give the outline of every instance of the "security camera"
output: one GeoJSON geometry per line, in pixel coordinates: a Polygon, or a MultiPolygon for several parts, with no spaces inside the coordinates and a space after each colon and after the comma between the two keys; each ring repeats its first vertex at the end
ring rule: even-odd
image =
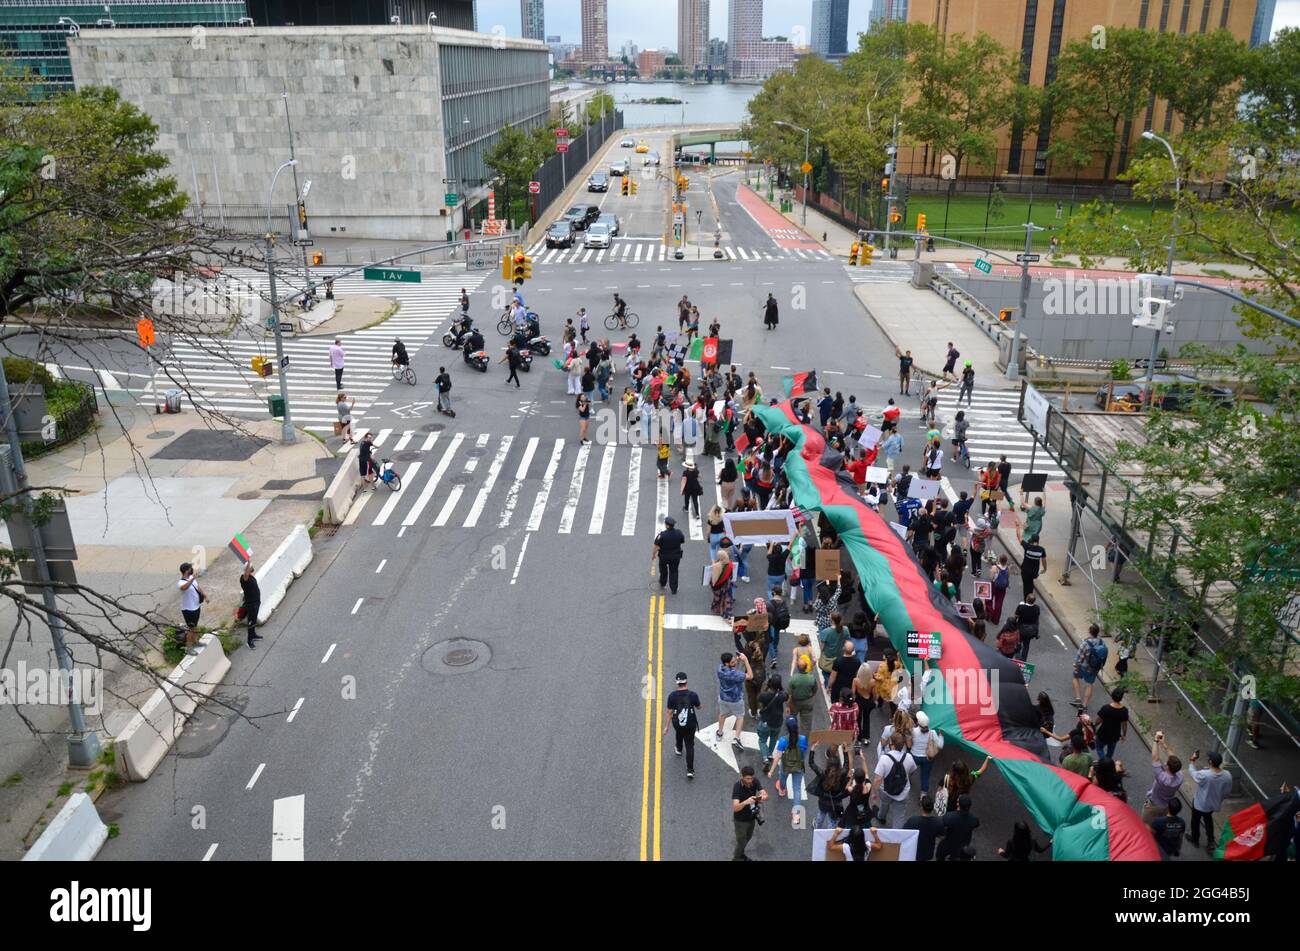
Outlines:
{"type": "Polygon", "coordinates": [[[390,23],[393,25],[400,25],[401,21],[400,16],[394,15],[390,17],[390,23]]]}
{"type": "Polygon", "coordinates": [[[1173,335],[1175,331],[1175,325],[1171,323],[1166,323],[1163,329],[1165,333],[1169,335],[1173,335]]]}

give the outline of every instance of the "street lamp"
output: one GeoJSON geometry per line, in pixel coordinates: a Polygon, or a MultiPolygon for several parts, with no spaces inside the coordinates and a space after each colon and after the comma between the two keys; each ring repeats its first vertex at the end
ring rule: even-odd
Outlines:
{"type": "MultiPolygon", "coordinates": [[[[1173,276],[1181,185],[1181,176],[1178,161],[1171,144],[1164,138],[1150,130],[1145,130],[1142,134],[1142,138],[1151,141],[1157,141],[1163,144],[1168,154],[1175,173],[1175,201],[1171,221],[1166,274],[1172,280],[1173,276]]],[[[1160,338],[1163,327],[1158,327],[1153,329],[1153,336],[1148,368],[1148,373],[1151,384],[1148,388],[1148,399],[1154,401],[1154,376],[1160,338]]]]}
{"type": "MultiPolygon", "coordinates": [[[[805,133],[805,151],[804,166],[809,166],[810,129],[800,127],[791,123],[776,119],[775,125],[787,127],[805,133]]],[[[805,170],[804,175],[802,218],[801,224],[806,228],[807,220],[807,200],[809,185],[809,173],[805,170]]]]}
{"type": "Polygon", "coordinates": [[[282,427],[282,442],[287,445],[296,443],[296,435],[292,421],[289,403],[286,374],[287,370],[280,324],[275,269],[272,227],[272,207],[274,188],[279,175],[285,168],[296,167],[298,163],[296,159],[290,159],[278,167],[272,177],[268,192],[267,215],[267,228],[265,236],[264,252],[268,270],[269,292],[275,344],[278,367],[280,397],[284,408],[282,427]]]}
{"type": "Polygon", "coordinates": [[[68,26],[70,34],[74,37],[79,36],[80,28],[78,24],[70,18],[65,16],[58,17],[56,25],[63,26],[68,26]]]}

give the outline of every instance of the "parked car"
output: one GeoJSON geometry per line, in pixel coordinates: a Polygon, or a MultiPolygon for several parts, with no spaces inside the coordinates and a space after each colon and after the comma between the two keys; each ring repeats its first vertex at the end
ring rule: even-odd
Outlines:
{"type": "Polygon", "coordinates": [[[545,243],[547,248],[572,248],[575,232],[573,222],[566,218],[555,222],[548,228],[545,234],[545,243]]]}
{"type": "Polygon", "coordinates": [[[616,214],[610,213],[602,213],[597,220],[597,224],[604,225],[609,228],[611,236],[617,236],[620,232],[620,222],[616,214]]]}
{"type": "Polygon", "coordinates": [[[600,211],[599,206],[588,204],[580,204],[572,207],[564,214],[563,219],[571,222],[576,230],[584,230],[599,217],[600,211]]]}
{"type": "Polygon", "coordinates": [[[660,166],[660,154],[657,152],[650,152],[645,158],[643,162],[644,166],[660,166]]]}
{"type": "Polygon", "coordinates": [[[1102,385],[1094,396],[1094,403],[1098,408],[1106,409],[1108,393],[1115,403],[1141,406],[1147,402],[1147,394],[1153,380],[1155,388],[1155,404],[1161,409],[1167,411],[1187,410],[1198,395],[1209,399],[1219,406],[1231,406],[1235,401],[1235,394],[1228,388],[1203,382],[1187,375],[1158,373],[1153,376],[1145,376],[1135,380],[1102,385]]]}
{"type": "Polygon", "coordinates": [[[626,176],[629,171],[629,162],[625,159],[620,159],[611,163],[609,171],[612,176],[626,176]]]}
{"type": "Polygon", "coordinates": [[[634,140],[630,137],[624,137],[620,143],[620,148],[633,148],[634,144],[634,140]]]}
{"type": "Polygon", "coordinates": [[[608,227],[596,222],[588,227],[583,244],[587,248],[608,248],[611,243],[611,234],[608,227]]]}
{"type": "Polygon", "coordinates": [[[589,176],[587,188],[588,192],[607,192],[609,187],[609,177],[604,171],[596,171],[589,176]]]}
{"type": "Polygon", "coordinates": [[[638,141],[635,147],[635,152],[639,154],[644,154],[649,152],[649,146],[646,140],[643,139],[638,141]]]}

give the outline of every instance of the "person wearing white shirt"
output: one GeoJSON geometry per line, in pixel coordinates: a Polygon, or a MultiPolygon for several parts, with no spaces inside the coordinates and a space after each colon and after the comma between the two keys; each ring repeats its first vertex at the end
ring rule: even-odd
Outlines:
{"type": "Polygon", "coordinates": [[[197,628],[199,623],[201,606],[206,597],[197,583],[197,579],[192,565],[187,562],[179,566],[180,578],[176,584],[180,592],[181,610],[186,627],[185,644],[187,651],[191,654],[195,653],[195,645],[198,634],[197,628]]]}
{"type": "Polygon", "coordinates": [[[911,755],[917,760],[920,771],[921,795],[929,793],[930,776],[933,764],[931,750],[933,745],[933,755],[937,755],[944,745],[944,738],[941,732],[930,727],[928,714],[920,710],[915,716],[915,726],[912,733],[911,755]]]}
{"type": "Polygon", "coordinates": [[[910,776],[917,768],[916,761],[906,749],[906,738],[897,733],[890,736],[890,748],[878,759],[875,770],[877,782],[873,784],[871,796],[877,807],[878,822],[883,827],[900,829],[907,818],[908,800],[911,791],[910,776]],[[902,789],[891,793],[886,787],[890,784],[889,777],[900,770],[903,778],[902,789]]]}

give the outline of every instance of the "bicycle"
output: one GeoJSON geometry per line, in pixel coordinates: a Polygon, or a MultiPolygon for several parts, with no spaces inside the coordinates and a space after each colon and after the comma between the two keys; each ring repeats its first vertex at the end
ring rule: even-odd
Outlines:
{"type": "Polygon", "coordinates": [[[508,311],[507,314],[501,317],[496,326],[497,332],[504,337],[510,335],[513,331],[514,324],[508,311]]]}
{"type": "Polygon", "coordinates": [[[409,364],[405,365],[394,363],[392,370],[394,380],[405,382],[412,386],[416,385],[416,376],[414,370],[409,364]]]}
{"type": "Polygon", "coordinates": [[[391,461],[383,458],[378,475],[378,480],[387,486],[393,492],[399,491],[401,487],[401,477],[399,473],[393,469],[391,461]]]}
{"type": "Polygon", "coordinates": [[[966,439],[959,440],[958,457],[968,471],[971,467],[970,456],[966,439]]]}
{"type": "Polygon", "coordinates": [[[639,324],[639,315],[633,312],[627,312],[621,323],[617,314],[611,313],[604,318],[604,325],[607,330],[628,329],[633,329],[639,324]]]}

